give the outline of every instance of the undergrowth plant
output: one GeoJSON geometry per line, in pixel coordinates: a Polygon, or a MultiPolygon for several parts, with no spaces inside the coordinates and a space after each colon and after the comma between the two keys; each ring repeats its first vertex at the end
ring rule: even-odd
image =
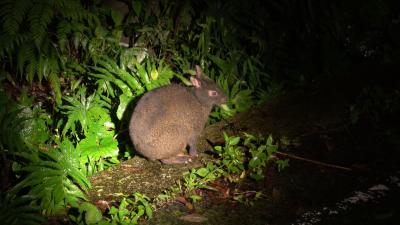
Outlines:
{"type": "Polygon", "coordinates": [[[60,129],[62,128],[61,136],[66,139],[71,138],[77,139],[76,150],[79,154],[81,164],[80,165],[80,169],[87,175],[91,175],[110,166],[119,162],[117,157],[119,152],[118,143],[115,137],[115,126],[111,119],[110,112],[111,105],[110,100],[104,96],[94,93],[87,97],[87,89],[83,87],[73,96],[64,96],[66,103],[60,107],[62,114],[66,115],[66,121],[59,124],[60,129]]]}
{"type": "Polygon", "coordinates": [[[33,197],[28,195],[17,196],[7,193],[0,193],[0,219],[3,224],[14,225],[22,224],[31,225],[38,225],[42,224],[46,220],[39,214],[40,208],[36,205],[32,204],[33,197]]]}
{"type": "Polygon", "coordinates": [[[225,146],[215,146],[214,149],[220,158],[215,164],[219,165],[223,167],[224,175],[228,180],[233,181],[238,181],[245,176],[245,163],[246,157],[245,152],[243,147],[238,145],[241,138],[239,137],[229,137],[225,132],[224,136],[225,142],[225,146]]]}
{"type": "Polygon", "coordinates": [[[150,198],[143,194],[137,192],[133,194],[128,196],[124,196],[117,204],[110,207],[107,213],[103,216],[99,209],[94,205],[89,202],[84,202],[77,207],[70,210],[69,215],[70,220],[75,224],[82,225],[96,224],[103,225],[123,225],[128,224],[133,225],[138,224],[142,221],[151,219],[153,216],[153,207],[150,198]]]}
{"type": "MultiPolygon", "coordinates": [[[[15,177],[3,177],[10,182],[14,182],[14,186],[10,189],[5,200],[4,204],[11,202],[6,199],[15,199],[16,204],[9,204],[11,212],[22,209],[20,203],[27,204],[26,209],[28,213],[37,208],[36,214],[40,213],[50,215],[62,211],[65,207],[77,205],[79,201],[86,199],[85,192],[91,186],[86,177],[80,170],[80,155],[71,142],[66,139],[61,142],[50,138],[49,127],[52,123],[52,121],[47,113],[36,104],[32,106],[33,98],[22,97],[18,103],[7,96],[0,87],[0,100],[3,107],[0,108],[0,128],[3,134],[0,140],[0,151],[4,165],[3,169],[6,171],[12,170],[15,177]]],[[[37,221],[32,214],[32,223],[37,221]]]]}
{"type": "MultiPolygon", "coordinates": [[[[162,203],[174,199],[177,195],[182,195],[188,198],[193,202],[199,201],[202,197],[196,194],[196,190],[201,189],[215,190],[211,183],[218,179],[225,179],[231,183],[239,183],[248,178],[259,181],[265,178],[264,173],[265,169],[270,161],[274,160],[279,172],[288,166],[288,160],[277,159],[274,155],[278,148],[271,135],[267,137],[257,137],[253,135],[245,133],[243,138],[238,136],[230,136],[224,134],[225,146],[215,146],[214,149],[218,156],[216,160],[209,162],[203,167],[191,169],[189,172],[185,173],[182,179],[178,181],[176,185],[171,187],[154,199],[155,205],[162,205],[162,203]]],[[[233,193],[232,200],[251,205],[256,200],[262,196],[262,192],[257,191],[244,192],[233,193]]]]}
{"type": "Polygon", "coordinates": [[[88,18],[80,4],[70,4],[69,1],[28,1],[18,0],[16,1],[1,1],[0,14],[3,19],[1,21],[2,32],[0,36],[0,51],[2,60],[14,68],[10,77],[19,78],[13,75],[15,72],[24,79],[32,83],[36,78],[40,81],[44,78],[50,81],[55,92],[57,102],[60,103],[61,99],[61,94],[59,78],[61,67],[55,43],[48,31],[50,24],[57,15],[54,9],[58,9],[58,12],[65,13],[62,16],[73,18],[77,21],[79,17],[84,18],[88,18]],[[67,9],[68,4],[72,7],[72,11],[67,9]]]}
{"type": "Polygon", "coordinates": [[[58,105],[61,104],[62,92],[60,79],[63,75],[73,71],[77,68],[83,69],[78,64],[87,64],[105,54],[112,55],[119,46],[119,41],[122,35],[121,25],[122,17],[118,12],[107,10],[95,2],[89,3],[90,7],[85,6],[79,0],[15,0],[6,0],[0,2],[0,13],[1,17],[0,26],[2,30],[0,37],[0,58],[8,70],[8,79],[12,81],[25,80],[31,83],[38,81],[39,83],[44,79],[50,83],[54,92],[54,98],[58,105]],[[111,25],[105,21],[113,21],[111,25]],[[108,30],[109,26],[115,29],[108,30]]]}
{"type": "Polygon", "coordinates": [[[97,224],[102,221],[102,214],[100,210],[94,205],[89,202],[82,202],[78,207],[72,208],[69,212],[68,216],[70,220],[70,221],[74,222],[74,224],[84,225],[89,224],[97,224]]]}
{"type": "Polygon", "coordinates": [[[22,94],[19,102],[18,103],[14,101],[8,96],[6,94],[0,86],[0,103],[2,107],[0,109],[0,130],[2,135],[0,137],[0,149],[8,154],[23,154],[35,151],[41,148],[46,148],[46,143],[50,138],[50,133],[49,126],[54,122],[50,119],[50,115],[38,105],[33,105],[33,99],[28,97],[26,94],[22,94]]]}
{"type": "MultiPolygon", "coordinates": [[[[217,160],[209,162],[203,167],[192,169],[185,174],[182,179],[178,181],[176,185],[171,187],[155,198],[151,199],[145,195],[138,193],[128,196],[123,197],[120,202],[109,209],[108,216],[103,218],[97,208],[93,205],[89,203],[82,203],[76,207],[77,211],[75,215],[70,214],[71,220],[78,224],[138,224],[140,220],[151,219],[153,215],[153,210],[155,206],[159,206],[168,201],[171,201],[179,195],[189,198],[192,203],[199,201],[203,198],[197,194],[196,190],[201,189],[216,190],[211,183],[221,178],[236,183],[242,181],[247,177],[257,181],[263,178],[263,171],[274,153],[277,149],[277,145],[275,145],[271,136],[264,138],[255,136],[248,134],[244,134],[244,138],[232,136],[224,135],[226,142],[225,146],[216,146],[215,148],[220,157],[217,160]]],[[[262,197],[262,192],[258,191],[234,191],[230,199],[248,205],[252,205],[258,199],[262,197]]],[[[280,162],[286,160],[276,160],[280,162]]]]}
{"type": "Polygon", "coordinates": [[[112,206],[109,212],[110,217],[111,215],[111,221],[110,219],[111,224],[138,224],[139,219],[151,219],[153,214],[153,210],[152,206],[150,202],[150,198],[143,194],[139,193],[134,193],[132,196],[124,197],[121,201],[118,207],[112,206]]]}
{"type": "Polygon", "coordinates": [[[214,148],[220,159],[216,160],[216,164],[222,167],[225,172],[224,177],[233,182],[237,182],[248,176],[255,180],[260,180],[264,178],[263,172],[268,162],[272,159],[276,160],[276,164],[278,165],[278,169],[281,170],[288,165],[288,161],[274,158],[274,153],[278,150],[278,145],[274,143],[272,136],[265,137],[257,137],[253,135],[245,133],[243,140],[239,137],[230,137],[224,132],[225,146],[215,146],[214,148]]]}
{"type": "Polygon", "coordinates": [[[174,73],[162,59],[158,61],[157,60],[146,57],[137,61],[134,55],[126,54],[128,55],[122,54],[119,65],[114,60],[104,57],[100,60],[98,60],[96,65],[92,67],[93,71],[89,74],[97,79],[98,91],[99,95],[104,93],[112,97],[118,97],[119,101],[118,107],[116,112],[117,118],[121,120],[129,103],[135,98],[139,96],[145,92],[164,85],[169,84],[174,75],[174,73]],[[130,60],[126,59],[130,56],[130,60]]]}
{"type": "Polygon", "coordinates": [[[28,194],[33,197],[33,201],[39,206],[43,214],[50,215],[61,212],[65,207],[70,206],[76,207],[80,201],[86,199],[85,193],[91,186],[85,174],[80,171],[80,158],[79,153],[73,146],[71,142],[65,140],[56,148],[50,149],[46,152],[39,151],[37,155],[24,155],[29,162],[15,172],[23,175],[23,179],[13,187],[11,192],[14,194],[24,193],[28,189],[28,194]]]}
{"type": "Polygon", "coordinates": [[[258,104],[275,95],[281,90],[277,88],[273,89],[266,88],[271,82],[271,78],[263,65],[260,61],[258,56],[249,51],[244,51],[242,47],[238,44],[237,35],[231,35],[237,31],[237,28],[227,21],[225,17],[216,18],[206,15],[197,20],[197,24],[191,24],[192,27],[183,34],[187,41],[177,46],[170,59],[181,68],[186,69],[190,66],[190,62],[196,62],[205,68],[205,73],[215,80],[229,98],[229,100],[226,107],[217,109],[210,114],[211,122],[213,122],[230,117],[238,113],[250,109],[253,105],[258,104]]]}

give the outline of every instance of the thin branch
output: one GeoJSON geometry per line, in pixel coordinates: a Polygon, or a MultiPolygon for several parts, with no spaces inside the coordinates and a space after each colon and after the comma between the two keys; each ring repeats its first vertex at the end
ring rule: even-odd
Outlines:
{"type": "Polygon", "coordinates": [[[278,155],[282,156],[299,160],[304,161],[315,164],[322,166],[339,169],[348,171],[352,171],[354,170],[348,167],[345,167],[332,164],[326,163],[320,161],[309,159],[302,157],[291,154],[280,152],[279,151],[274,153],[277,155],[278,155]]]}

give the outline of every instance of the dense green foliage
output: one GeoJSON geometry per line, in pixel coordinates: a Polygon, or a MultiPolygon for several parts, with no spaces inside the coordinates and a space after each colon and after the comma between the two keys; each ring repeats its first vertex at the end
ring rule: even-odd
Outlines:
{"type": "Polygon", "coordinates": [[[150,199],[146,196],[139,193],[134,193],[132,197],[123,198],[118,208],[112,207],[109,212],[111,216],[111,224],[137,224],[139,219],[142,217],[145,217],[149,219],[152,218],[153,209],[150,203],[150,199]]]}
{"type": "MultiPolygon", "coordinates": [[[[214,149],[218,155],[217,160],[208,163],[203,167],[192,169],[184,175],[183,179],[176,185],[170,188],[160,195],[154,200],[156,204],[169,200],[177,195],[182,195],[189,198],[194,202],[198,201],[201,197],[194,193],[198,189],[204,189],[215,190],[210,184],[220,178],[226,179],[229,183],[238,183],[242,182],[248,177],[256,181],[264,179],[264,171],[268,164],[272,162],[281,170],[288,166],[288,160],[277,159],[274,154],[278,149],[278,144],[274,142],[272,136],[264,137],[257,137],[244,132],[244,137],[236,136],[230,136],[224,134],[225,146],[215,146],[214,149]]],[[[251,204],[251,196],[247,199],[239,193],[232,193],[232,200],[251,204]]],[[[254,198],[259,198],[262,192],[255,192],[254,198]]]]}
{"type": "MultiPolygon", "coordinates": [[[[238,114],[288,89],[304,85],[323,75],[328,75],[350,64],[362,62],[387,63],[395,62],[399,55],[399,23],[393,1],[312,1],[288,0],[276,2],[271,0],[231,1],[202,0],[198,1],[119,1],[39,0],[3,0],[0,4],[0,139],[0,148],[2,171],[0,210],[10,224],[19,224],[23,218],[32,218],[31,225],[40,223],[39,213],[49,215],[61,212],[68,207],[79,208],[79,213],[73,222],[87,224],[98,221],[99,212],[85,202],[85,191],[91,187],[87,177],[120,162],[120,156],[131,156],[131,147],[127,142],[127,121],[138,98],[146,92],[171,82],[180,82],[189,86],[187,74],[193,74],[193,66],[198,63],[208,75],[220,85],[229,98],[227,106],[217,109],[211,114],[210,123],[238,114]]],[[[270,138],[261,140],[249,135],[244,142],[226,136],[226,146],[215,148],[221,159],[216,163],[190,172],[184,179],[184,185],[187,190],[207,187],[207,182],[222,176],[231,181],[238,181],[243,177],[263,179],[262,171],[275,148],[270,138]],[[250,150],[246,156],[241,150],[244,146],[250,150]]],[[[398,110],[398,92],[383,93],[379,88],[366,89],[351,109],[352,122],[356,122],[365,115],[377,120],[385,115],[383,111],[398,110]]],[[[145,196],[135,195],[133,203],[130,199],[120,204],[120,210],[109,212],[115,223],[136,222],[140,216],[152,217],[145,196]]],[[[286,161],[279,161],[280,168],[285,167],[286,161]]]]}
{"type": "Polygon", "coordinates": [[[44,219],[38,213],[39,207],[32,205],[31,202],[33,200],[31,196],[25,196],[27,195],[19,196],[12,196],[8,194],[4,195],[2,194],[0,197],[0,217],[1,221],[5,224],[14,225],[20,224],[35,225],[39,225],[43,223],[44,219]]]}
{"type": "Polygon", "coordinates": [[[29,174],[12,189],[12,193],[17,193],[27,189],[29,190],[29,194],[35,196],[35,200],[45,214],[53,214],[60,210],[64,209],[66,205],[77,206],[79,200],[84,200],[86,198],[82,190],[86,190],[91,186],[83,173],[79,169],[79,152],[75,150],[71,142],[65,140],[56,150],[49,149],[48,152],[39,152],[38,158],[29,157],[30,162],[16,172],[25,172],[29,174]]]}

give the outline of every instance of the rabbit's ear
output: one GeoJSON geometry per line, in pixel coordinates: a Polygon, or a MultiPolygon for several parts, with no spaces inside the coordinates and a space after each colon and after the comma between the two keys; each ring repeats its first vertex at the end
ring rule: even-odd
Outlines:
{"type": "Polygon", "coordinates": [[[199,78],[201,77],[203,73],[201,67],[198,65],[195,66],[196,70],[196,77],[199,78]]]}
{"type": "Polygon", "coordinates": [[[201,88],[201,81],[197,76],[196,74],[196,77],[191,76],[190,78],[192,85],[196,88],[201,88]]]}

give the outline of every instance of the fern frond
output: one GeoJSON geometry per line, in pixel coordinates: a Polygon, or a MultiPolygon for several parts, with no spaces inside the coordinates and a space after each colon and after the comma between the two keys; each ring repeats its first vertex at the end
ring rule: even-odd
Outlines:
{"type": "Polygon", "coordinates": [[[0,33],[0,55],[2,59],[7,53],[9,54],[14,48],[14,42],[12,37],[8,34],[4,32],[0,33]]]}
{"type": "Polygon", "coordinates": [[[56,35],[58,39],[58,43],[59,47],[62,52],[66,51],[69,46],[69,41],[68,37],[71,32],[72,32],[73,28],[72,24],[66,21],[62,21],[58,24],[57,29],[57,33],[56,35]]]}
{"type": "Polygon", "coordinates": [[[3,28],[6,33],[13,36],[18,33],[21,24],[24,18],[29,10],[32,6],[32,2],[30,1],[20,0],[16,0],[14,1],[6,1],[1,4],[0,17],[1,15],[2,20],[3,28]]]}
{"type": "Polygon", "coordinates": [[[43,145],[50,137],[47,126],[50,122],[50,118],[44,111],[37,107],[26,107],[19,105],[8,98],[3,91],[0,90],[0,103],[2,107],[0,109],[0,134],[0,148],[8,149],[11,154],[18,153],[37,151],[39,145],[43,145]]]}
{"type": "MultiPolygon", "coordinates": [[[[35,63],[37,59],[36,58],[37,53],[36,48],[32,45],[26,43],[24,44],[19,46],[17,52],[16,62],[17,66],[17,72],[22,75],[26,68],[25,68],[27,64],[31,63],[35,63]]],[[[36,64],[35,66],[31,65],[32,70],[33,68],[32,75],[30,76],[26,76],[27,80],[32,81],[33,77],[36,72],[36,64]]]]}
{"type": "Polygon", "coordinates": [[[18,224],[35,225],[39,225],[44,222],[44,218],[39,215],[40,210],[39,207],[31,204],[35,199],[30,196],[19,196],[15,197],[10,194],[0,194],[0,220],[4,224],[18,224]]]}
{"type": "Polygon", "coordinates": [[[65,95],[64,99],[67,103],[60,107],[63,114],[67,115],[67,121],[63,129],[62,134],[65,135],[69,130],[73,134],[77,135],[75,128],[75,123],[79,124],[84,134],[87,135],[90,129],[97,124],[104,125],[104,122],[111,122],[111,117],[110,119],[109,112],[110,104],[103,100],[98,97],[96,93],[86,98],[86,89],[82,87],[74,97],[66,96],[65,95]]]}
{"type": "Polygon", "coordinates": [[[81,1],[73,0],[61,0],[59,1],[55,1],[56,7],[60,9],[62,16],[63,17],[68,20],[77,22],[80,21],[85,20],[83,19],[87,18],[90,13],[83,8],[80,2],[81,1]]]}
{"type": "Polygon", "coordinates": [[[5,16],[9,15],[9,14],[12,10],[11,11],[12,7],[12,3],[15,1],[11,0],[4,0],[0,2],[0,19],[1,23],[4,23],[5,16]]]}
{"type": "Polygon", "coordinates": [[[46,77],[46,73],[49,69],[47,68],[51,66],[49,66],[49,61],[48,57],[39,56],[37,60],[37,69],[36,73],[35,73],[38,80],[40,82],[42,81],[43,77],[46,77]]]}
{"type": "Polygon", "coordinates": [[[31,108],[26,108],[23,112],[25,117],[29,119],[25,120],[23,126],[20,131],[19,131],[23,141],[30,149],[34,150],[43,145],[46,145],[46,141],[48,141],[50,137],[50,133],[48,127],[51,122],[50,116],[44,110],[39,107],[35,107],[31,108]]]}
{"type": "Polygon", "coordinates": [[[61,105],[62,101],[61,86],[60,82],[59,75],[56,71],[51,71],[47,78],[49,81],[52,88],[54,92],[55,98],[57,105],[61,105]]]}
{"type": "Polygon", "coordinates": [[[138,95],[144,92],[144,88],[133,75],[129,73],[125,70],[119,67],[116,62],[107,57],[103,57],[97,61],[98,66],[91,67],[99,73],[89,73],[93,76],[104,80],[105,81],[112,82],[118,86],[124,93],[128,92],[135,91],[138,95]]]}
{"type": "Polygon", "coordinates": [[[30,60],[25,68],[25,77],[28,82],[31,83],[33,82],[35,76],[38,69],[38,64],[36,60],[30,60]]]}
{"type": "Polygon", "coordinates": [[[29,195],[34,196],[36,201],[45,214],[53,214],[68,205],[77,205],[78,201],[87,199],[84,193],[90,187],[90,183],[84,175],[79,170],[79,152],[75,150],[71,142],[65,140],[59,145],[59,149],[52,149],[47,152],[41,152],[41,157],[36,160],[30,161],[32,162],[20,170],[29,173],[25,178],[12,189],[12,193],[18,193],[23,189],[29,189],[29,195]]]}
{"type": "MultiPolygon", "coordinates": [[[[23,45],[21,44],[23,43],[29,39],[29,34],[25,34],[11,35],[5,32],[1,33],[0,34],[0,55],[3,56],[7,54],[11,55],[14,51],[15,51],[16,47],[23,45]]],[[[12,57],[10,57],[11,59],[9,60],[12,60],[12,57]]]]}
{"type": "Polygon", "coordinates": [[[23,142],[20,132],[23,126],[23,122],[27,119],[23,118],[18,118],[18,116],[22,110],[22,109],[9,112],[6,111],[6,105],[3,110],[5,111],[1,110],[2,118],[0,118],[0,130],[2,134],[0,138],[0,147],[5,148],[3,149],[8,149],[12,152],[27,151],[27,146],[23,142]]]}
{"type": "Polygon", "coordinates": [[[40,47],[45,35],[47,32],[47,28],[53,17],[53,10],[52,5],[51,5],[46,1],[41,1],[37,4],[33,5],[28,15],[30,24],[30,32],[32,35],[33,40],[37,47],[40,47]]]}

